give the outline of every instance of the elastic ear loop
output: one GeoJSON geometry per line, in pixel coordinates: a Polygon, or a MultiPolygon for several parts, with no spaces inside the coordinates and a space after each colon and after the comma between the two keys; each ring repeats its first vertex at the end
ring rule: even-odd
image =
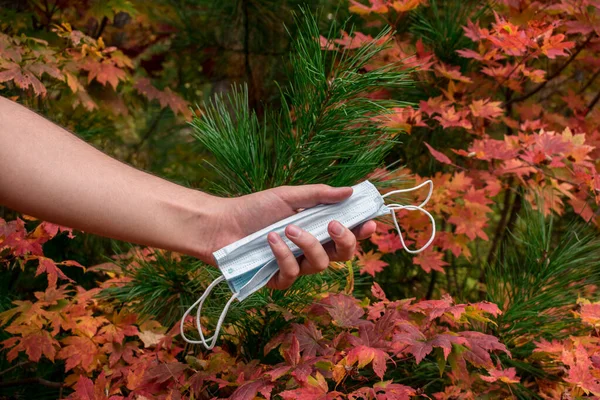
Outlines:
{"type": "Polygon", "coordinates": [[[180,323],[180,332],[183,339],[190,344],[202,344],[207,350],[211,350],[215,345],[219,335],[219,333],[231,303],[237,298],[237,294],[234,293],[230,299],[226,304],[220,316],[216,326],[214,334],[208,338],[204,337],[202,329],[200,316],[203,303],[215,286],[224,280],[224,276],[220,276],[211,283],[206,289],[200,298],[193,304],[188,309],[183,316],[180,323]],[[196,306],[199,306],[196,315],[196,326],[201,340],[192,340],[187,338],[184,333],[184,322],[187,317],[196,306]],[[212,341],[210,344],[207,342],[212,341]]]}
{"type": "Polygon", "coordinates": [[[396,229],[403,247],[408,253],[415,254],[422,252],[432,243],[435,238],[436,230],[435,221],[433,217],[429,212],[422,208],[431,198],[433,190],[433,183],[431,180],[427,180],[419,185],[412,188],[395,190],[381,196],[384,198],[394,194],[415,191],[426,185],[430,186],[429,192],[426,198],[419,206],[411,205],[387,204],[396,229]],[[420,211],[427,215],[432,223],[432,233],[430,238],[426,244],[419,249],[415,250],[412,250],[407,247],[403,238],[401,230],[396,217],[395,210],[401,210],[406,209],[412,211],[420,211]]]}

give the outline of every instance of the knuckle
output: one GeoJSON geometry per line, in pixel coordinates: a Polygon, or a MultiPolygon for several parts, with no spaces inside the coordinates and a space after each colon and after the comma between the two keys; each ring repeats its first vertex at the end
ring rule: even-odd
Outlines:
{"type": "Polygon", "coordinates": [[[320,242],[313,236],[309,235],[303,248],[307,251],[312,251],[319,250],[319,246],[320,248],[322,246],[320,242]]]}
{"type": "Polygon", "coordinates": [[[316,269],[320,272],[321,272],[327,269],[329,265],[329,259],[325,259],[325,260],[317,264],[316,269]]]}
{"type": "Polygon", "coordinates": [[[291,257],[293,257],[293,253],[288,249],[284,249],[286,250],[281,251],[279,255],[277,256],[276,257],[279,263],[285,264],[289,263],[291,257]]]}
{"type": "Polygon", "coordinates": [[[349,232],[345,234],[336,241],[336,247],[343,250],[349,249],[353,249],[356,245],[357,241],[355,235],[354,235],[349,232]]]}
{"type": "Polygon", "coordinates": [[[290,268],[289,270],[285,271],[282,275],[284,282],[284,284],[291,285],[299,275],[298,268],[290,268]]]}

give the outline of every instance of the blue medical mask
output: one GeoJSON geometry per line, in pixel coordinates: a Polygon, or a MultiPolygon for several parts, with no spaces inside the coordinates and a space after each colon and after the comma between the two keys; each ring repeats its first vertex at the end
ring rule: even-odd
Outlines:
{"type": "Polygon", "coordinates": [[[386,215],[391,215],[402,245],[407,252],[415,254],[421,252],[431,244],[435,236],[435,221],[429,212],[422,208],[430,199],[433,188],[433,182],[429,180],[413,188],[397,190],[381,195],[372,183],[366,181],[354,186],[352,195],[347,199],[338,203],[315,206],[293,215],[239,240],[213,253],[222,275],[210,284],[202,295],[185,313],[180,324],[181,334],[185,341],[194,344],[202,344],[208,349],[212,349],[216,342],[223,321],[232,302],[236,299],[241,301],[266,285],[279,268],[268,242],[267,235],[271,232],[276,232],[288,246],[295,256],[302,256],[302,251],[284,235],[284,229],[292,223],[311,234],[323,244],[331,240],[328,231],[328,224],[335,220],[350,229],[372,219],[386,215]],[[432,225],[432,234],[427,243],[419,250],[410,250],[406,246],[398,224],[395,211],[403,209],[421,211],[430,218],[432,225]],[[217,323],[214,335],[208,338],[203,335],[200,316],[203,303],[214,287],[225,279],[233,295],[226,305],[217,323]],[[427,198],[419,205],[385,204],[384,199],[393,194],[413,191],[429,184],[429,192],[427,198]],[[184,320],[197,305],[196,324],[201,340],[189,340],[184,334],[184,320]]]}

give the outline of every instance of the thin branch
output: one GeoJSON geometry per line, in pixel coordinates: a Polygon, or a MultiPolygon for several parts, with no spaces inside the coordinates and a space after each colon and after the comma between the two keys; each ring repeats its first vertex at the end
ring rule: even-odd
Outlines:
{"type": "Polygon", "coordinates": [[[108,19],[105,15],[102,20],[98,30],[96,34],[94,35],[94,39],[98,39],[102,34],[108,22],[108,19]]]}
{"type": "Polygon", "coordinates": [[[20,362],[15,365],[12,366],[3,371],[0,371],[0,376],[1,376],[13,370],[33,363],[32,361],[22,361],[24,362],[20,362]]]}
{"type": "Polygon", "coordinates": [[[135,153],[137,153],[154,132],[158,126],[159,123],[167,109],[166,107],[163,107],[148,129],[137,144],[133,148],[128,158],[128,162],[131,162],[135,153]]]}
{"type": "Polygon", "coordinates": [[[560,67],[553,73],[547,77],[547,79],[530,92],[526,93],[521,96],[513,98],[507,101],[504,106],[510,105],[509,104],[521,102],[529,98],[537,93],[543,89],[548,83],[561,74],[564,69],[573,62],[578,55],[592,39],[596,36],[596,32],[591,32],[588,36],[586,40],[580,44],[563,65],[560,67]]]}
{"type": "Polygon", "coordinates": [[[427,292],[426,297],[427,300],[431,299],[433,294],[437,276],[437,271],[433,270],[431,273],[431,278],[427,292]]]}
{"type": "Polygon", "coordinates": [[[37,377],[35,378],[27,378],[0,382],[0,387],[9,387],[20,386],[30,384],[37,384],[48,387],[53,388],[62,388],[65,384],[61,382],[54,382],[41,378],[37,377]]]}
{"type": "Polygon", "coordinates": [[[597,78],[599,75],[600,77],[600,69],[598,69],[586,83],[578,92],[578,94],[582,94],[587,88],[589,88],[597,78]]]}
{"type": "MultiPolygon", "coordinates": [[[[499,246],[502,241],[509,217],[509,212],[511,208],[510,198],[511,198],[509,189],[505,190],[505,194],[501,216],[495,231],[491,246],[486,259],[486,265],[492,264],[496,256],[497,250],[499,246]]],[[[511,177],[508,182],[508,187],[510,188],[512,186],[513,178],[511,177]]],[[[484,269],[482,269],[481,280],[483,280],[484,276],[484,269]]]]}
{"type": "Polygon", "coordinates": [[[587,107],[585,114],[585,116],[588,116],[591,111],[598,102],[599,100],[600,102],[600,92],[598,92],[587,107]]]}
{"type": "Polygon", "coordinates": [[[243,9],[244,19],[244,36],[243,40],[244,56],[244,62],[246,78],[248,83],[248,87],[251,101],[250,106],[251,108],[255,108],[256,104],[256,96],[254,83],[253,74],[250,61],[250,35],[249,12],[249,6],[248,4],[249,0],[244,0],[242,5],[243,9]]]}

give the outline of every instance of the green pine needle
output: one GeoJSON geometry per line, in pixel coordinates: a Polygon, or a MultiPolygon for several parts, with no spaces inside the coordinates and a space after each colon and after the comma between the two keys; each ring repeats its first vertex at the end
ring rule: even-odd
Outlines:
{"type": "Polygon", "coordinates": [[[487,270],[487,288],[490,299],[505,310],[498,320],[498,334],[502,341],[509,347],[515,358],[522,359],[530,355],[534,347],[534,340],[547,339],[560,339],[574,333],[573,328],[582,325],[575,322],[570,311],[575,305],[578,297],[583,295],[588,285],[600,285],[600,240],[592,228],[574,222],[561,232],[554,232],[552,217],[547,221],[540,212],[528,210],[520,223],[517,231],[504,247],[503,257],[487,270]]]}
{"type": "MultiPolygon", "coordinates": [[[[321,50],[319,29],[315,18],[303,10],[298,18],[299,34],[294,38],[289,67],[289,84],[280,90],[282,108],[278,111],[267,111],[261,118],[249,106],[247,87],[234,87],[229,94],[217,96],[200,110],[191,123],[196,138],[213,156],[212,165],[218,176],[212,188],[221,195],[234,196],[246,194],[282,185],[325,183],[337,186],[351,185],[365,178],[377,168],[384,166],[384,159],[397,142],[397,132],[382,127],[381,119],[406,103],[398,101],[369,99],[365,95],[384,88],[404,88],[410,86],[409,71],[401,69],[396,65],[365,71],[363,67],[386,46],[373,43],[351,51],[337,52],[321,50]]],[[[261,290],[242,302],[234,302],[229,310],[221,340],[240,344],[239,352],[249,358],[263,357],[262,349],[270,338],[288,325],[283,310],[299,314],[320,293],[340,290],[346,281],[348,270],[330,270],[322,274],[302,277],[287,291],[261,290]],[[268,304],[277,304],[276,311],[268,304]]],[[[105,293],[118,301],[128,304],[140,314],[152,316],[168,326],[174,324],[218,274],[217,270],[186,257],[180,263],[164,257],[152,262],[140,262],[141,266],[128,274],[131,280],[122,287],[108,289],[105,293]]],[[[231,293],[225,284],[216,287],[202,310],[211,322],[215,322],[231,293]]],[[[382,173],[379,177],[381,185],[398,185],[399,177],[391,181],[382,173]]],[[[375,41],[379,41],[390,33],[386,29],[375,41]]]]}
{"type": "Polygon", "coordinates": [[[395,131],[382,127],[381,118],[406,104],[400,101],[368,99],[366,95],[380,89],[410,87],[413,83],[409,77],[409,71],[400,69],[398,65],[390,65],[365,72],[363,67],[390,43],[376,44],[390,33],[386,29],[373,42],[353,51],[335,52],[322,51],[319,39],[320,33],[315,18],[303,10],[298,20],[300,34],[294,40],[290,60],[289,85],[281,90],[281,108],[280,112],[267,111],[261,119],[249,106],[247,89],[234,87],[230,94],[217,97],[198,112],[192,123],[195,136],[214,158],[213,166],[221,179],[214,187],[222,195],[242,195],[282,185],[292,185],[312,183],[325,183],[337,186],[351,185],[364,178],[378,167],[383,166],[385,157],[398,142],[395,131]]]}

